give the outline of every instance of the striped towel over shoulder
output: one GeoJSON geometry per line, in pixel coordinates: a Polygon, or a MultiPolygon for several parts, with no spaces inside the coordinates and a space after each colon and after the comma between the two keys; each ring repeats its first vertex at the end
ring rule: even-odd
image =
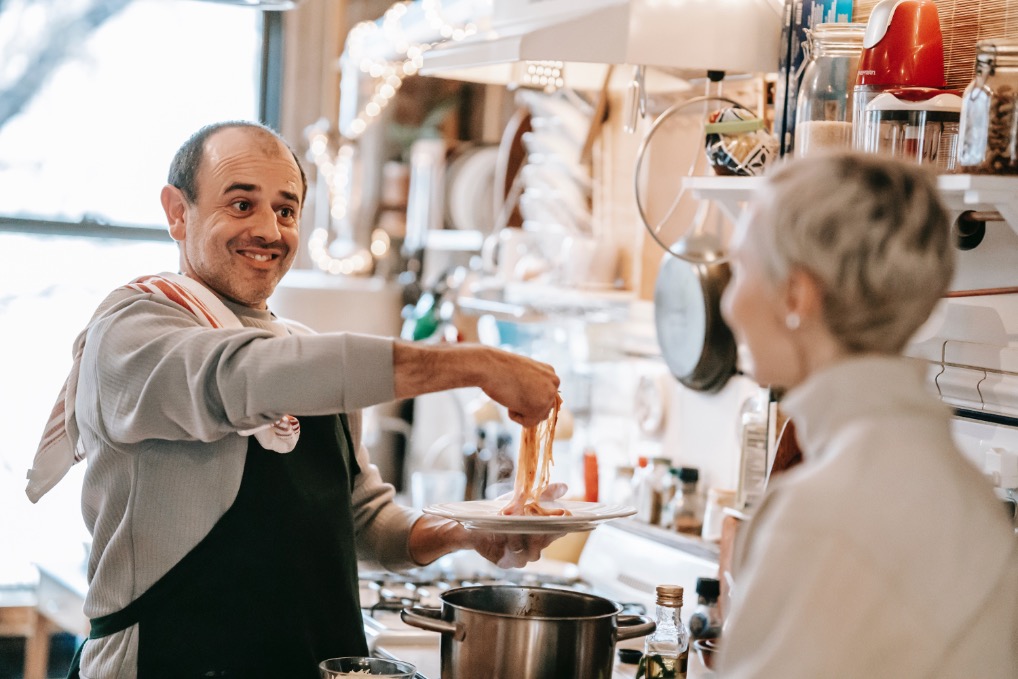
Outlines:
{"type": "MultiPolygon", "coordinates": [[[[87,326],[74,341],[72,367],[52,410],[27,477],[29,482],[25,492],[34,504],[64,477],[72,466],[86,457],[86,451],[81,447],[74,409],[80,363],[87,333],[87,326]]],[[[200,324],[209,328],[239,328],[243,327],[236,315],[204,285],[190,278],[175,273],[162,273],[138,278],[124,287],[164,298],[178,305],[193,315],[200,324]]],[[[281,453],[293,451],[299,438],[300,428],[296,417],[285,415],[276,422],[237,432],[245,436],[254,435],[264,448],[281,453]]],[[[93,320],[106,312],[112,302],[107,301],[96,310],[93,320]]]]}

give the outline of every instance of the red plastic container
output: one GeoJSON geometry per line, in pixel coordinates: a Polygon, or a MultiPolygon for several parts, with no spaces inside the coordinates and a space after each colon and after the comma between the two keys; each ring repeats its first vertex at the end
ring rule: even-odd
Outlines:
{"type": "Polygon", "coordinates": [[[853,107],[853,148],[865,150],[867,134],[865,126],[874,122],[874,117],[866,115],[867,106],[880,94],[891,89],[910,88],[946,88],[942,34],[937,7],[932,0],[883,0],[873,8],[868,21],[857,76],[853,107]]]}
{"type": "Polygon", "coordinates": [[[856,85],[890,87],[918,87],[941,88],[946,86],[944,65],[943,40],[937,7],[932,0],[884,0],[873,9],[867,26],[856,85]]]}

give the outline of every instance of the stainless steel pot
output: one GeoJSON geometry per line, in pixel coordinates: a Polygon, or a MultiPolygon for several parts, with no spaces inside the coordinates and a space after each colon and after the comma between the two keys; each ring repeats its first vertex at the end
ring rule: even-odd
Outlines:
{"type": "Polygon", "coordinates": [[[447,679],[611,679],[615,645],[617,641],[650,634],[656,624],[647,616],[621,616],[621,606],[610,600],[585,593],[553,588],[498,585],[458,588],[442,593],[442,609],[405,608],[400,615],[407,624],[441,633],[441,677],[447,679]]]}

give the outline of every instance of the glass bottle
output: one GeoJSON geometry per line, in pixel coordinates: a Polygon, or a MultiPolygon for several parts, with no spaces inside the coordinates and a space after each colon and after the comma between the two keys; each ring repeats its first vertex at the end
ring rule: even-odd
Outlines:
{"type": "Polygon", "coordinates": [[[637,518],[651,525],[656,525],[660,524],[662,512],[662,504],[669,473],[670,462],[668,458],[654,457],[644,469],[637,486],[637,518]]]}
{"type": "Polygon", "coordinates": [[[820,23],[808,31],[807,53],[808,57],[798,95],[796,109],[794,151],[795,157],[804,157],[824,149],[852,147],[852,137],[854,90],[866,27],[866,23],[820,23]]]}
{"type": "Polygon", "coordinates": [[[631,505],[633,501],[633,483],[634,467],[630,465],[622,465],[615,468],[615,476],[611,488],[610,501],[615,504],[622,505],[631,505]]]}
{"type": "Polygon", "coordinates": [[[496,449],[491,459],[490,466],[487,476],[488,485],[483,495],[484,499],[491,499],[512,490],[515,474],[515,453],[512,449],[513,438],[509,433],[503,431],[496,434],[496,449]]]}
{"type": "Polygon", "coordinates": [[[480,500],[484,499],[484,493],[487,486],[488,463],[490,458],[490,453],[487,449],[486,434],[483,428],[477,428],[476,433],[476,443],[465,446],[463,462],[466,479],[465,496],[465,501],[480,500]]]}
{"type": "Polygon", "coordinates": [[[769,396],[765,388],[761,388],[757,393],[746,399],[741,408],[739,423],[739,436],[741,440],[741,454],[736,502],[736,508],[744,509],[755,506],[762,497],[766,487],[769,461],[767,455],[767,449],[769,396]]]}
{"type": "Polygon", "coordinates": [[[989,39],[977,42],[975,76],[964,92],[960,120],[958,163],[960,172],[979,174],[1018,174],[1018,115],[1014,109],[1018,104],[1018,40],[989,39]]]}
{"type": "Polygon", "coordinates": [[[689,630],[691,638],[698,639],[716,638],[720,636],[722,623],[718,601],[720,594],[720,583],[718,579],[701,577],[697,579],[696,589],[698,597],[698,604],[689,620],[689,630]]]}
{"type": "Polygon", "coordinates": [[[649,458],[644,456],[639,456],[631,478],[631,493],[632,505],[637,509],[637,513],[634,518],[638,520],[642,520],[641,491],[645,478],[650,472],[649,458]]]}
{"type": "Polygon", "coordinates": [[[703,504],[698,487],[699,472],[697,468],[687,467],[678,468],[676,476],[677,488],[672,507],[672,511],[669,524],[672,529],[682,533],[701,535],[703,523],[703,504]]]}
{"type": "Polygon", "coordinates": [[[687,677],[689,633],[682,621],[680,616],[683,599],[683,587],[675,585],[659,585],[656,589],[656,630],[645,639],[644,654],[640,661],[636,679],[678,679],[687,677]]]}
{"type": "Polygon", "coordinates": [[[680,483],[678,476],[680,469],[675,467],[670,467],[662,490],[660,526],[669,529],[673,528],[673,520],[676,502],[681,500],[679,496],[680,483]]]}
{"type": "Polygon", "coordinates": [[[720,541],[725,507],[735,507],[736,497],[736,492],[732,490],[713,487],[708,490],[704,513],[703,526],[700,536],[705,540],[715,542],[720,541]]]}

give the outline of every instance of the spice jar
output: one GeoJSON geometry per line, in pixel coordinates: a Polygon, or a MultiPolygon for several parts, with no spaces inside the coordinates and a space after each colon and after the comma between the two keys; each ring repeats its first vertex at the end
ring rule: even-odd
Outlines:
{"type": "Polygon", "coordinates": [[[703,516],[703,504],[698,489],[699,469],[690,467],[671,469],[675,479],[675,495],[663,517],[662,525],[679,532],[698,535],[702,532],[703,516]]]}
{"type": "Polygon", "coordinates": [[[958,166],[961,172],[980,174],[1018,174],[1018,120],[1015,109],[1018,104],[1018,40],[989,39],[978,42],[975,76],[964,92],[960,121],[960,144],[958,154],[958,166]]]}
{"type": "Polygon", "coordinates": [[[820,23],[809,31],[806,48],[808,57],[797,99],[794,151],[797,157],[804,157],[823,149],[851,147],[852,141],[852,118],[855,84],[866,28],[866,23],[820,23]]]}

